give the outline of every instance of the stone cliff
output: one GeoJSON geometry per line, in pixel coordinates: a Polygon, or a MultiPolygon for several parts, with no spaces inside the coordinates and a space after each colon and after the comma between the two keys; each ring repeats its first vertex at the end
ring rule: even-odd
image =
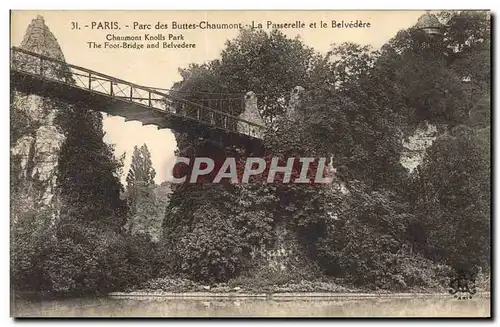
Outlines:
{"type": "MultiPolygon", "coordinates": [[[[55,189],[56,181],[57,163],[60,149],[65,138],[55,119],[57,112],[62,109],[54,100],[36,95],[30,95],[11,90],[11,120],[24,120],[20,127],[14,133],[11,128],[11,149],[12,165],[17,165],[14,170],[16,174],[10,178],[17,180],[18,188],[13,200],[22,203],[21,211],[34,210],[49,210],[54,218],[57,214],[58,203],[55,189]]],[[[55,37],[45,24],[43,17],[37,16],[28,27],[20,48],[64,61],[64,55],[55,37]]],[[[46,69],[44,74],[49,74],[54,78],[58,78],[54,69],[46,69]]],[[[36,69],[38,62],[28,62],[29,65],[36,69]]],[[[14,210],[12,219],[15,221],[17,217],[14,210]]]]}
{"type": "Polygon", "coordinates": [[[403,149],[400,161],[403,166],[411,173],[422,163],[425,155],[426,149],[431,146],[436,139],[438,135],[438,131],[436,126],[425,122],[426,123],[416,129],[414,133],[407,138],[402,140],[403,149]]]}

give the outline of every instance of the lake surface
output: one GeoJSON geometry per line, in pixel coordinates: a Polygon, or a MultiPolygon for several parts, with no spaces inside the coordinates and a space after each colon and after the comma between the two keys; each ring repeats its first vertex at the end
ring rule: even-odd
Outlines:
{"type": "Polygon", "coordinates": [[[17,317],[490,317],[490,297],[477,297],[465,300],[459,300],[450,295],[421,298],[378,298],[356,299],[343,298],[331,299],[315,299],[305,298],[285,300],[257,299],[188,299],[155,297],[139,298],[112,298],[74,299],[43,301],[31,301],[16,299],[11,306],[11,315],[17,317]]]}

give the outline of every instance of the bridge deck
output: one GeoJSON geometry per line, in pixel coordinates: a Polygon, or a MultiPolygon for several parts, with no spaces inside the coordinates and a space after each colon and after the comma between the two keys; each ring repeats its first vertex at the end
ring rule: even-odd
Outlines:
{"type": "Polygon", "coordinates": [[[134,120],[139,121],[144,125],[154,125],[161,129],[166,128],[221,142],[227,145],[239,144],[247,148],[261,147],[261,140],[250,135],[253,129],[260,129],[264,127],[203,105],[186,101],[158,91],[81,67],[76,66],[51,58],[17,48],[12,48],[13,52],[11,59],[11,87],[21,92],[59,99],[67,103],[117,116],[124,117],[126,121],[134,120]],[[237,127],[243,126],[249,129],[248,133],[237,132],[237,127]],[[179,114],[174,111],[174,105],[183,107],[179,114]],[[61,71],[65,71],[61,78],[53,78],[61,71]]]}

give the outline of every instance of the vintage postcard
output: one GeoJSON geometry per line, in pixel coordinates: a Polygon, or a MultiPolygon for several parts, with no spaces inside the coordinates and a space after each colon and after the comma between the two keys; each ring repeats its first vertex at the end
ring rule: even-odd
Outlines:
{"type": "Polygon", "coordinates": [[[16,317],[469,317],[490,318],[491,240],[491,19],[489,11],[442,10],[384,11],[59,11],[12,10],[10,14],[10,236],[11,316],[16,317]]]}

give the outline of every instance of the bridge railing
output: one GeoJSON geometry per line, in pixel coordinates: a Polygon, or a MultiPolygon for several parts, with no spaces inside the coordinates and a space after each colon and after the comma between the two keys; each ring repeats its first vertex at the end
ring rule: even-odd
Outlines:
{"type": "Polygon", "coordinates": [[[228,131],[240,133],[256,137],[256,130],[263,131],[265,127],[218,110],[206,105],[186,100],[169,93],[162,92],[82,67],[70,64],[63,61],[15,47],[11,47],[11,69],[43,78],[43,79],[60,81],[75,87],[102,94],[124,101],[139,104],[172,115],[195,120],[214,127],[228,131]]]}

